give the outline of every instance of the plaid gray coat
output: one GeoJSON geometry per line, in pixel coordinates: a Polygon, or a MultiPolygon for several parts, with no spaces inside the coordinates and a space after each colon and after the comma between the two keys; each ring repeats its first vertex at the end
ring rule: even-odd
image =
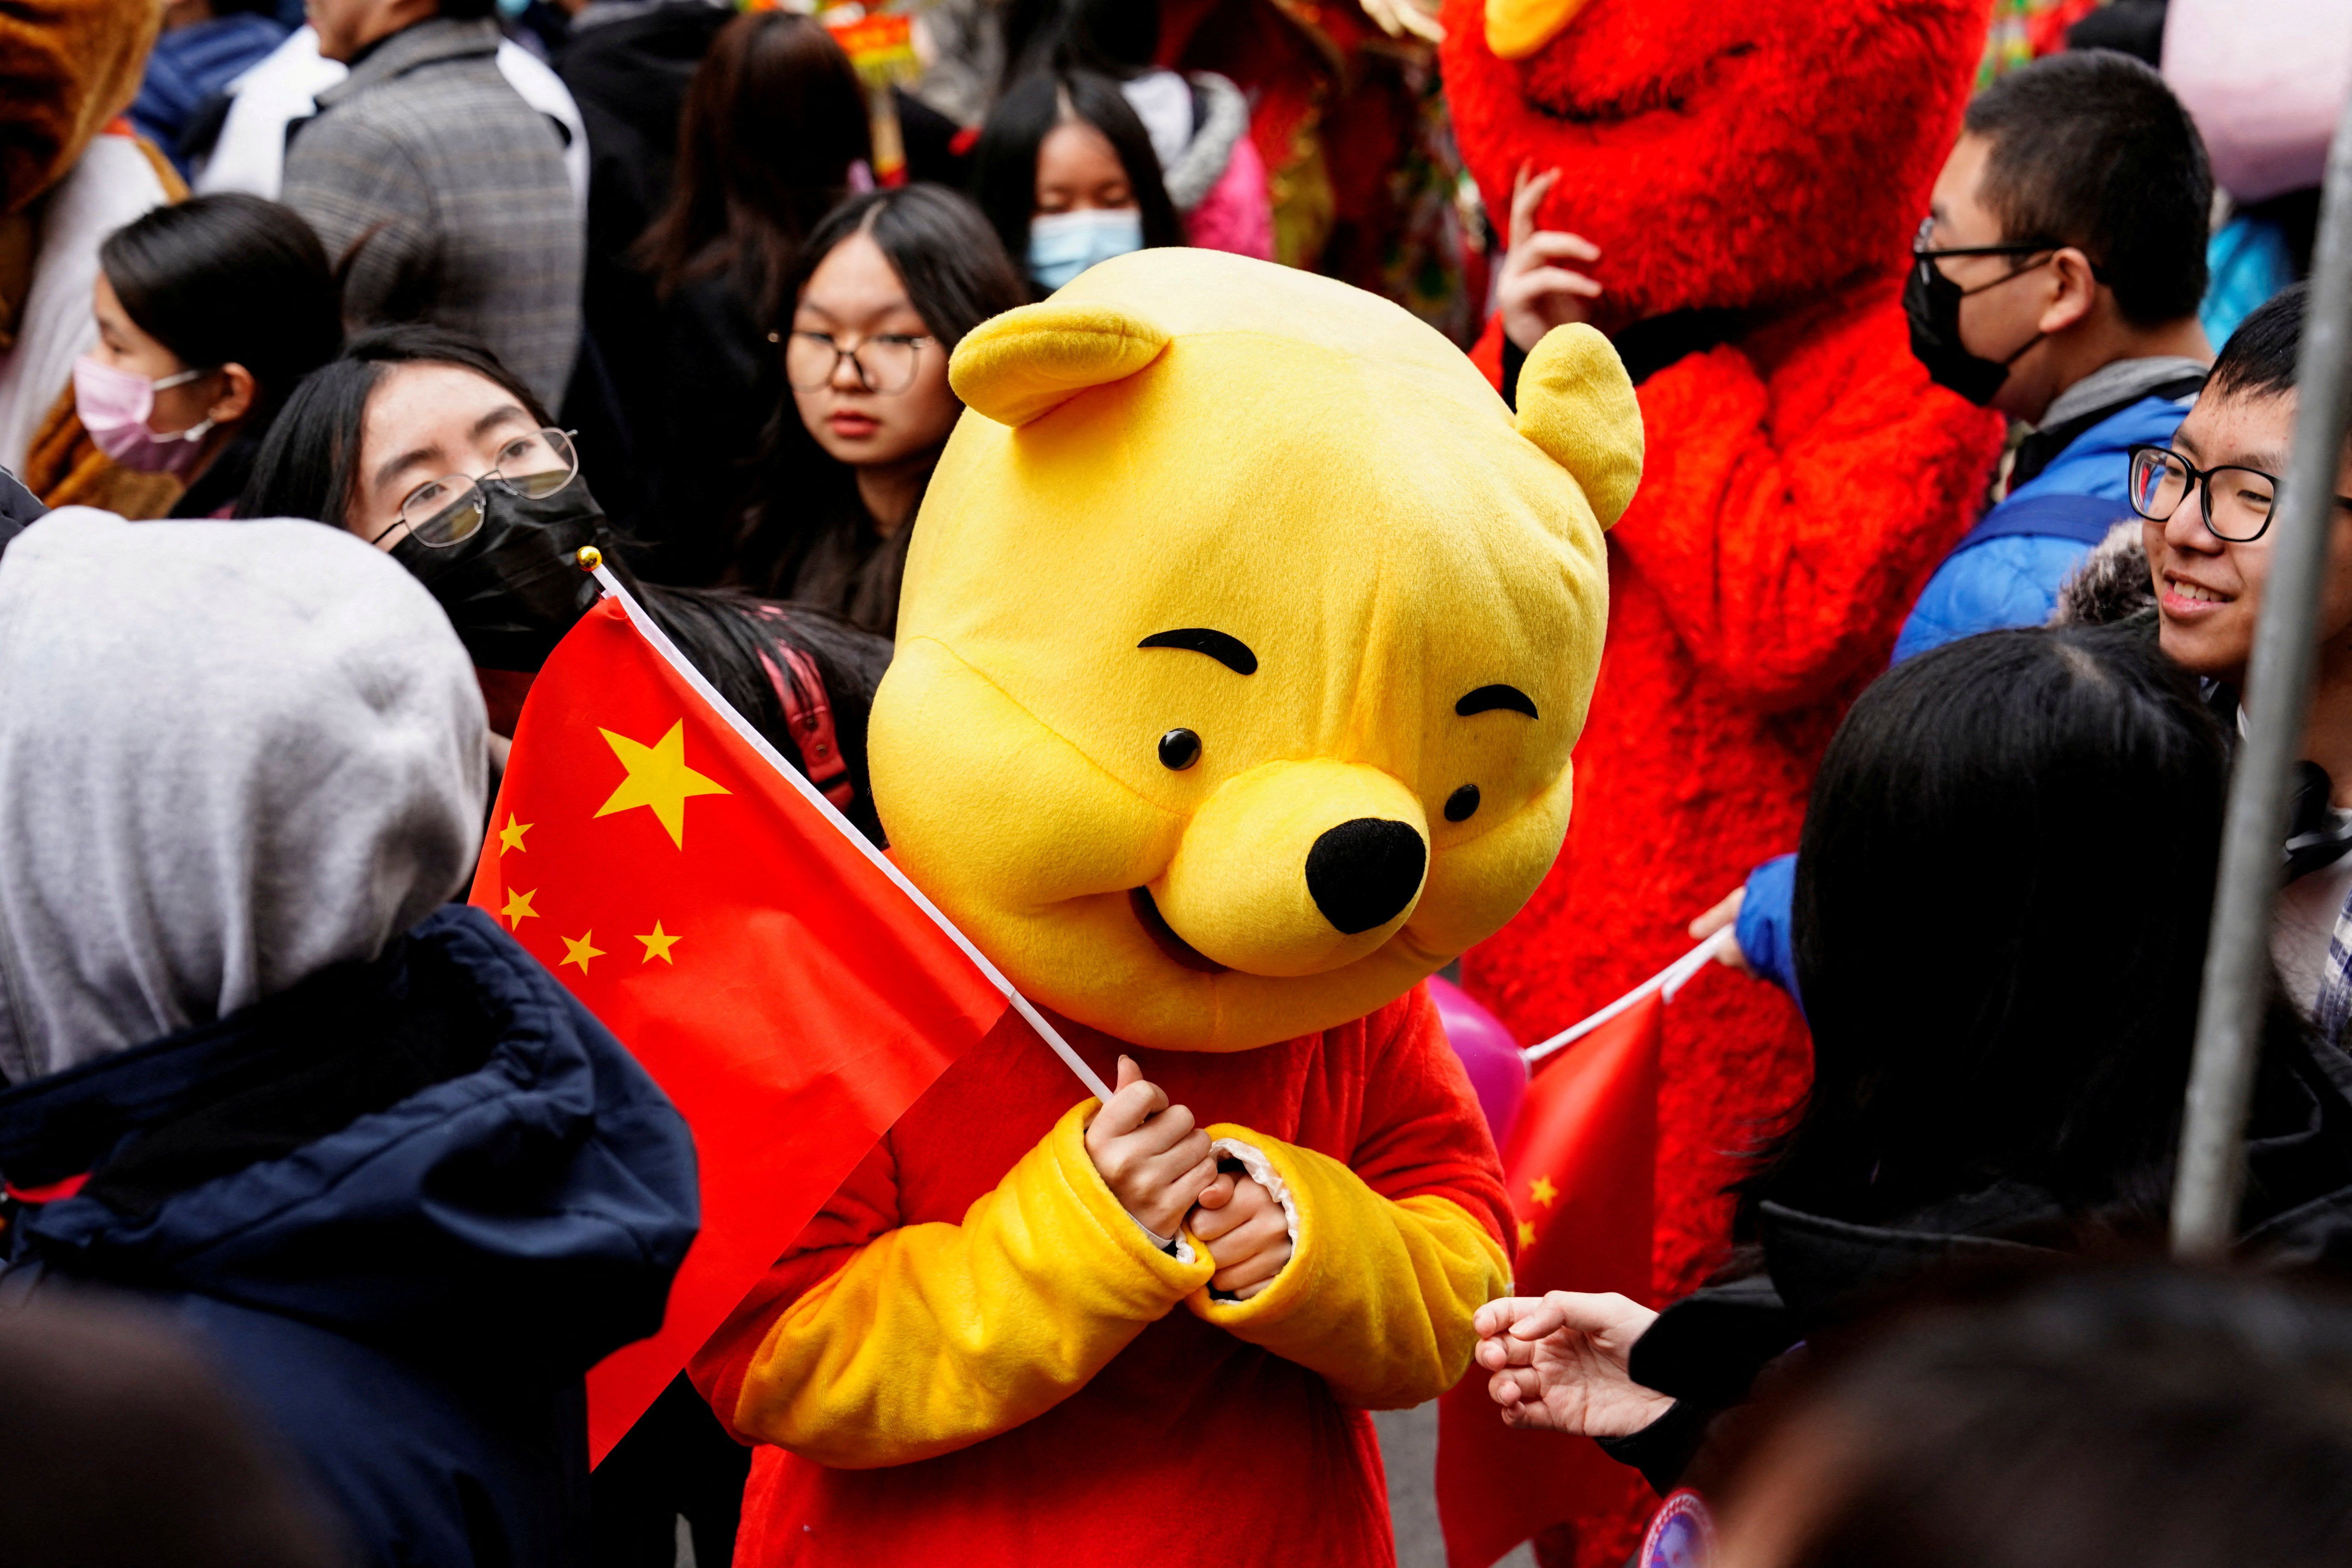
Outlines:
{"type": "Polygon", "coordinates": [[[425,320],[476,334],[552,410],[558,407],[580,340],[583,231],[565,174],[559,132],[509,87],[494,62],[499,35],[494,21],[433,19],[391,36],[364,56],[345,79],[319,96],[320,116],[299,126],[288,150],[281,199],[311,223],[333,264],[347,268],[342,309],[353,326],[425,320]]]}

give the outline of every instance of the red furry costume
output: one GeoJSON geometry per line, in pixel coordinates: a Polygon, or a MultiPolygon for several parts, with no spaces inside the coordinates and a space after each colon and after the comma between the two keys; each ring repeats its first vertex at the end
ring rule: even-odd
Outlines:
{"type": "MultiPolygon", "coordinates": [[[[1691,944],[1685,927],[1768,857],[1795,847],[1816,761],[1850,700],[1886,665],[1897,626],[1929,571],[1968,526],[2001,437],[1997,419],[1932,386],[1908,350],[1898,295],[1909,243],[1954,134],[1987,24],[1984,0],[1453,0],[1444,63],[1459,139],[1493,213],[1504,215],[1519,164],[1562,172],[1538,220],[1599,245],[1600,325],[1636,361],[1629,325],[1696,309],[1733,312],[1707,348],[1656,370],[1638,388],[1649,447],[1641,492],[1609,540],[1612,611],[1596,700],[1576,752],[1578,798],[1566,845],[1546,884],[1512,924],[1468,957],[1469,983],[1527,1039],[1549,1034],[1637,984],[1691,944]],[[1546,12],[1558,26],[1522,59],[1498,59],[1487,34],[1496,15],[1546,12]]],[[[1780,992],[1720,973],[1690,988],[1668,1013],[1660,1121],[1655,1289],[1664,1298],[1694,1287],[1726,1247],[1725,1159],[1802,1090],[1809,1062],[1801,1016],[1780,992]]],[[[1493,364],[1499,322],[1482,346],[1493,364]]]]}
{"type": "MultiPolygon", "coordinates": [[[[738,1563],[1137,1564],[1165,1562],[1369,1564],[1393,1560],[1380,1458],[1369,1419],[1342,1404],[1295,1346],[1252,1342],[1134,1286],[1133,1341],[1077,1392],[995,1438],[909,1463],[876,1463],[877,1455],[844,1448],[824,1464],[764,1443],[756,1450],[738,1546],[738,1563]],[[1220,1484],[1227,1469],[1247,1472],[1246,1484],[1220,1484]]],[[[1207,1106],[1263,1135],[1347,1163],[1385,1199],[1445,1197],[1502,1239],[1509,1215],[1467,1082],[1422,988],[1360,1021],[1241,1055],[1146,1050],[1066,1022],[1071,1042],[1108,1076],[1124,1050],[1178,1102],[1207,1106]]],[[[1069,1072],[1018,1025],[1003,1027],[951,1068],[894,1129],[709,1345],[694,1372],[719,1411],[733,1410],[775,1321],[877,1238],[903,1226],[968,1225],[1000,1182],[1066,1116],[1074,1097],[1069,1072]]],[[[1332,1343],[1325,1354],[1376,1378],[1390,1370],[1352,1344],[1332,1343]]],[[[1369,1253],[1346,1260],[1370,1292],[1381,1269],[1369,1253]]],[[[1376,1386],[1342,1386],[1346,1400],[1381,1404],[1376,1386]]],[[[992,1375],[1015,1382],[1018,1369],[1005,1361],[992,1375]]]]}

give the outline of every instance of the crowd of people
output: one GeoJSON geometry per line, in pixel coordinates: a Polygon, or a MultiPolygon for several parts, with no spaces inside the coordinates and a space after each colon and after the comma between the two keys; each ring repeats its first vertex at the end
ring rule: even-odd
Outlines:
{"type": "MultiPolygon", "coordinates": [[[[459,895],[532,677],[599,594],[573,556],[593,545],[714,687],[877,845],[865,742],[918,516],[962,405],[948,365],[968,334],[1118,255],[1173,245],[1273,256],[1267,177],[1233,81],[1160,68],[1150,0],[1011,0],[976,125],[865,80],[825,25],[791,11],[596,0],[517,27],[488,0],[173,1],[90,0],[89,99],[132,103],[111,195],[41,241],[83,247],[79,299],[32,298],[0,409],[0,1448],[27,1505],[5,1562],[670,1563],[682,1516],[703,1563],[730,1561],[749,1458],[682,1374],[590,1480],[581,1394],[588,1366],[653,1328],[697,1223],[691,1138],[657,1088],[590,1012],[459,895]],[[97,1300],[108,1289],[159,1303],[204,1354],[97,1300]],[[906,177],[877,175],[876,97],[888,97],[906,177]]],[[[2162,1247],[2240,708],[2293,442],[2308,290],[2286,286],[2209,338],[2212,176],[2196,123],[2156,70],[2094,50],[2038,61],[1978,94],[1921,217],[1905,300],[1913,351],[1935,383],[2015,423],[1980,519],[1916,592],[1888,669],[1853,705],[1819,765],[1801,839],[1690,927],[1804,1009],[1812,1087],[1752,1153],[1715,1282],[1664,1307],[1565,1290],[1486,1305],[1475,1362],[1506,1422],[1590,1436],[1657,1488],[1717,1498],[1719,1563],[1751,1565],[2216,1563],[2352,1550],[2352,1315],[2325,1292],[2352,1249],[2352,447],[2340,456],[2315,691],[2273,945],[2277,974],[2250,1127],[2237,1275],[2174,1273],[2135,1260],[2162,1247]]],[[[1504,399],[1548,332],[1593,318],[1609,258],[1534,217],[1556,174],[1525,169],[1497,240],[1504,399]]],[[[1152,1155],[1199,1163],[1207,1140],[1167,1128],[1152,1155]]]]}

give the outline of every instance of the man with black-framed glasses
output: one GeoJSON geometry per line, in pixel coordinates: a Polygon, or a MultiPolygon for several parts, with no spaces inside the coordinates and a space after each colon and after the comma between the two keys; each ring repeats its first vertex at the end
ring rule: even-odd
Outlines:
{"type": "Polygon", "coordinates": [[[2206,284],[2205,245],[2212,184],[2203,147],[2190,119],[2156,71],[2123,55],[2094,51],[2053,56],[2013,73],[1974,99],[1916,237],[1905,295],[1914,352],[1937,383],[2032,427],[2016,447],[1995,505],[1930,577],[1895,645],[1897,660],[1965,635],[2047,620],[2062,584],[2113,524],[2130,521],[2124,488],[2127,448],[2168,438],[2200,386],[2212,353],[2196,313],[2206,284]]]}
{"type": "MultiPolygon", "coordinates": [[[[2252,313],[2225,344],[2200,400],[2168,442],[2138,447],[2132,455],[2130,500],[2140,517],[2161,647],[2174,661],[2219,687],[2222,702],[2242,692],[2271,561],[2275,496],[2289,465],[2295,416],[2297,356],[2306,312],[2306,289],[2298,285],[2252,313]]],[[[2334,529],[2319,617],[2320,657],[2303,752],[2308,779],[2286,849],[2286,880],[2274,912],[2272,948],[2290,1000],[2315,1012],[2329,1037],[2339,1037],[2352,1013],[2352,926],[2340,918],[2352,896],[2352,442],[2339,454],[2334,529]]]]}

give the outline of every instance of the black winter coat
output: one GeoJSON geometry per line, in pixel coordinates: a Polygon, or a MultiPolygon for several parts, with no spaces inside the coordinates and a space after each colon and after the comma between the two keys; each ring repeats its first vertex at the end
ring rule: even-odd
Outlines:
{"type": "MultiPolygon", "coordinates": [[[[1635,1383],[1677,1399],[1672,1410],[1639,1434],[1600,1441],[1612,1456],[1638,1468],[1662,1495],[1679,1483],[1716,1416],[1743,1403],[1765,1368],[1882,1296],[1936,1270],[2074,1249],[2086,1228],[2049,1193],[2023,1182],[2005,1181],[1936,1203],[1890,1223],[1863,1225],[1763,1201],[1754,1217],[1757,1245],[1744,1251],[1750,1268],[1669,1305],[1633,1347],[1628,1370],[1635,1383]]],[[[2264,1268],[2352,1272],[2352,1058],[2333,1047],[2297,1041],[2297,1056],[2265,1075],[2248,1131],[2248,1176],[2237,1255],[2264,1268]]]]}

